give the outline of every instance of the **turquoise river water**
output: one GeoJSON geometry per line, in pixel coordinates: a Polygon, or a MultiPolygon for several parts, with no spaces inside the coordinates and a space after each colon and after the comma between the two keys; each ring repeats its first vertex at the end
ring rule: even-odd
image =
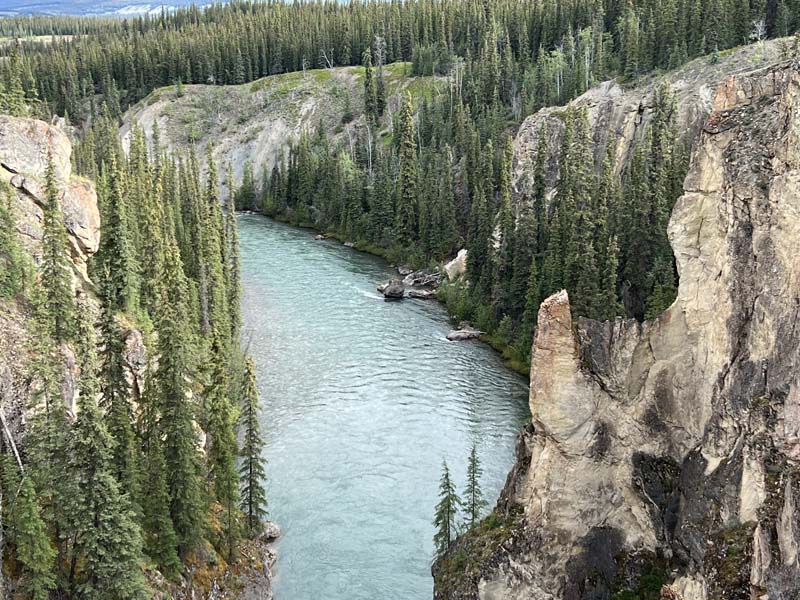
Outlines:
{"type": "Polygon", "coordinates": [[[527,415],[527,381],[505,368],[497,354],[480,342],[449,342],[444,338],[450,327],[445,309],[435,301],[409,300],[386,302],[374,289],[394,274],[384,261],[349,249],[333,241],[315,241],[313,235],[253,214],[239,217],[243,274],[243,340],[256,361],[262,398],[270,518],[280,524],[284,534],[276,547],[279,556],[274,584],[276,600],[427,600],[432,598],[432,522],[443,458],[447,460],[461,491],[464,485],[469,448],[476,443],[484,467],[483,489],[493,504],[513,462],[515,437],[527,415]]]}

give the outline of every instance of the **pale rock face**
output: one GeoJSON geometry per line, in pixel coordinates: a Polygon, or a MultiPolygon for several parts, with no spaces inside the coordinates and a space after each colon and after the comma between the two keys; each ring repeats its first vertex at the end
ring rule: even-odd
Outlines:
{"type": "MultiPolygon", "coordinates": [[[[612,595],[608,582],[632,586],[657,556],[668,564],[662,597],[683,600],[797,598],[800,516],[796,505],[800,451],[800,377],[796,367],[800,358],[800,265],[800,67],[791,63],[726,79],[714,97],[698,96],[712,108],[695,144],[684,192],[674,209],[668,230],[681,278],[675,303],[654,322],[573,320],[566,291],[548,298],[542,305],[532,353],[530,404],[533,428],[526,432],[501,502],[522,509],[523,536],[513,541],[515,550],[494,555],[468,597],[486,600],[526,598],[562,600],[607,599],[612,595]]],[[[620,97],[613,87],[603,92],[613,103],[620,97]]]]}
{"type": "Polygon", "coordinates": [[[123,361],[130,390],[132,402],[139,405],[145,385],[145,380],[148,363],[148,353],[140,330],[123,327],[124,346],[123,355],[123,361]]]}
{"type": "MultiPolygon", "coordinates": [[[[595,162],[600,168],[608,143],[615,143],[616,174],[620,174],[631,157],[635,141],[642,136],[646,124],[652,117],[653,97],[656,90],[663,82],[668,83],[677,100],[679,124],[687,131],[698,132],[712,108],[719,110],[713,103],[735,102],[738,96],[746,97],[750,90],[725,92],[723,96],[726,100],[716,99],[715,88],[732,72],[739,72],[780,61],[781,50],[780,41],[770,41],[759,48],[749,46],[725,56],[713,64],[706,58],[699,58],[661,78],[648,80],[632,89],[625,89],[613,80],[600,83],[570,103],[573,107],[586,107],[594,145],[595,162]]],[[[543,132],[548,141],[549,151],[546,161],[546,175],[549,201],[560,172],[560,150],[563,138],[564,126],[559,114],[563,112],[562,107],[548,107],[539,111],[524,121],[515,139],[514,170],[515,191],[518,200],[526,201],[534,187],[534,167],[539,139],[543,132]]]]}
{"type": "Polygon", "coordinates": [[[18,228],[27,246],[38,262],[41,252],[42,226],[43,216],[42,209],[46,202],[45,177],[48,161],[48,155],[52,156],[55,178],[65,225],[70,234],[71,254],[79,284],[90,284],[87,272],[86,262],[89,256],[98,251],[100,239],[100,218],[96,192],[92,184],[71,174],[70,158],[72,149],[69,139],[60,129],[34,119],[0,116],[0,179],[9,182],[14,192],[15,210],[18,228]]]}
{"type": "Polygon", "coordinates": [[[0,116],[0,164],[6,171],[24,176],[31,176],[42,179],[48,164],[48,150],[52,155],[55,177],[59,183],[68,183],[71,172],[70,156],[71,152],[71,145],[66,135],[60,130],[38,120],[18,117],[0,116]]]}
{"type": "Polygon", "coordinates": [[[461,249],[455,258],[444,266],[444,269],[449,281],[455,281],[463,277],[466,273],[466,269],[468,253],[467,249],[461,249]]]}

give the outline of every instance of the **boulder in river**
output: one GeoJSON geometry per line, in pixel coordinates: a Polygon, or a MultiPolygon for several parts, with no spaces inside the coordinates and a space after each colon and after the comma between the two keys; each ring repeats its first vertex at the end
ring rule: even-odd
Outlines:
{"type": "Polygon", "coordinates": [[[408,293],[409,298],[420,299],[425,299],[423,300],[431,299],[435,299],[437,293],[433,290],[427,290],[423,289],[421,290],[415,289],[411,289],[408,293]]]}
{"type": "Polygon", "coordinates": [[[324,235],[320,234],[317,234],[314,239],[318,241],[322,241],[326,239],[324,235]]]}
{"type": "Polygon", "coordinates": [[[354,243],[349,241],[344,243],[344,246],[348,248],[354,248],[354,243]]]}
{"type": "Polygon", "coordinates": [[[400,299],[404,297],[405,293],[405,288],[400,280],[395,279],[387,283],[382,284],[378,286],[377,290],[384,295],[384,297],[392,299],[400,299]]]}
{"type": "Polygon", "coordinates": [[[275,523],[271,521],[265,521],[263,524],[263,530],[260,537],[263,541],[267,542],[271,542],[277,540],[282,534],[280,527],[275,523]]]}
{"type": "Polygon", "coordinates": [[[413,273],[413,269],[407,266],[400,266],[396,269],[400,275],[404,277],[409,275],[413,273]]]}
{"type": "Polygon", "coordinates": [[[448,333],[447,338],[450,341],[464,341],[478,339],[485,333],[474,328],[470,325],[466,325],[457,330],[453,330],[448,333]]]}

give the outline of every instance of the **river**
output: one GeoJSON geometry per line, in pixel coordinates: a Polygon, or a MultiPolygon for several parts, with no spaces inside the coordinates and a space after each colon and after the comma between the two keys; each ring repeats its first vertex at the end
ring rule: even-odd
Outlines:
{"type": "Polygon", "coordinates": [[[279,556],[274,584],[276,600],[429,600],[432,596],[433,515],[443,459],[447,460],[461,492],[464,486],[468,453],[476,443],[483,468],[482,488],[493,505],[513,462],[515,435],[528,415],[526,380],[505,368],[496,352],[478,342],[449,342],[444,338],[450,327],[445,309],[435,301],[409,300],[387,303],[374,288],[394,274],[384,261],[328,241],[315,241],[312,234],[254,215],[239,216],[242,261],[244,341],[256,362],[262,401],[270,519],[279,523],[285,533],[276,547],[279,556]]]}

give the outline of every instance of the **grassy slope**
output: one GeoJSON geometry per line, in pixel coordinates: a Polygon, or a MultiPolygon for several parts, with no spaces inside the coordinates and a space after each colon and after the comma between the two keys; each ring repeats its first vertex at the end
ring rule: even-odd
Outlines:
{"type": "MultiPolygon", "coordinates": [[[[363,122],[363,85],[364,69],[359,66],[290,73],[263,78],[250,83],[234,86],[189,85],[180,90],[174,86],[164,87],[154,91],[126,113],[122,129],[123,139],[128,138],[132,124],[138,123],[149,135],[154,123],[158,122],[162,143],[171,149],[185,149],[194,144],[197,153],[202,155],[211,140],[215,144],[214,156],[223,164],[232,161],[235,180],[240,181],[245,164],[249,161],[254,165],[256,177],[260,179],[263,166],[270,170],[276,160],[284,154],[290,143],[297,140],[304,129],[312,133],[319,125],[337,140],[346,141],[354,129],[363,122]],[[347,124],[343,118],[349,110],[355,119],[347,124]]],[[[396,63],[386,67],[387,98],[390,109],[396,108],[404,92],[410,92],[416,99],[445,91],[447,83],[428,77],[413,78],[406,75],[410,70],[410,63],[396,63]]]]}

